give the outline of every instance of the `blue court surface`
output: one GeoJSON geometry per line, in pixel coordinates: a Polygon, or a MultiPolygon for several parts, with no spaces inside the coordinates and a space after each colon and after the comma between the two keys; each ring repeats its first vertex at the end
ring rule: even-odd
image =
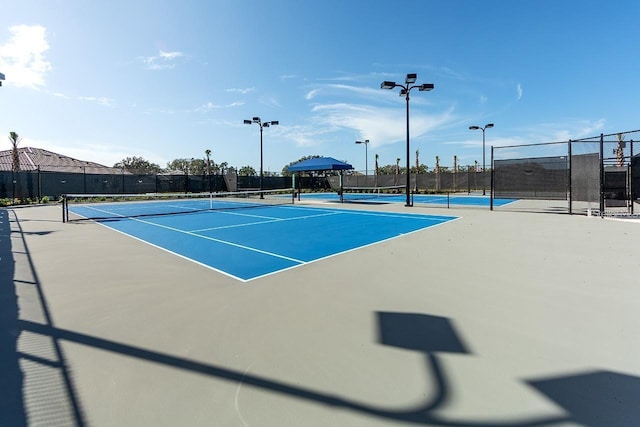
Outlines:
{"type": "MultiPolygon", "coordinates": [[[[422,204],[427,205],[445,206],[449,205],[481,207],[490,208],[490,196],[458,194],[416,194],[411,196],[414,204],[418,205],[422,204]]],[[[345,193],[343,198],[345,202],[372,203],[406,203],[406,194],[345,193]]],[[[323,200],[336,202],[340,200],[339,195],[335,192],[326,192],[324,193],[305,193],[301,195],[301,200],[323,200]]],[[[495,207],[503,206],[515,202],[515,199],[494,199],[493,203],[495,207]]]]}
{"type": "MultiPolygon", "coordinates": [[[[96,221],[105,226],[240,280],[247,281],[312,262],[341,253],[395,238],[453,220],[457,217],[319,208],[291,205],[224,210],[203,211],[185,214],[130,218],[122,217],[96,221]]],[[[71,212],[81,215],[85,206],[70,207],[71,212]]]]}

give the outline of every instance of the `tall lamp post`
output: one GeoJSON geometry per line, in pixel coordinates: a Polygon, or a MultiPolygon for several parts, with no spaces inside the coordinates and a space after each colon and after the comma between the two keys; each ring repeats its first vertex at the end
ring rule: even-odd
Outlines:
{"type": "Polygon", "coordinates": [[[485,158],[485,131],[486,129],[494,127],[494,123],[489,123],[484,126],[485,127],[474,126],[470,126],[469,129],[472,130],[482,130],[483,140],[483,162],[482,171],[483,191],[483,195],[486,195],[486,186],[485,173],[486,169],[485,158]]]}
{"type": "Polygon", "coordinates": [[[0,72],[0,86],[2,86],[2,81],[5,80],[5,76],[4,74],[0,72]]]}
{"type": "Polygon", "coordinates": [[[417,74],[413,73],[406,75],[405,83],[404,85],[391,81],[384,81],[380,84],[382,89],[394,89],[396,86],[401,88],[399,95],[401,96],[405,96],[406,102],[406,166],[407,170],[406,185],[406,207],[412,206],[410,194],[410,147],[409,124],[409,94],[412,89],[416,88],[420,91],[429,91],[435,88],[433,83],[427,83],[419,85],[414,85],[417,79],[417,74]]]}
{"type": "Polygon", "coordinates": [[[355,144],[364,144],[365,146],[365,176],[368,176],[368,145],[370,141],[367,139],[363,141],[355,141],[355,144]]]}
{"type": "MultiPolygon", "coordinates": [[[[244,124],[250,125],[254,123],[259,125],[260,131],[260,190],[263,191],[263,132],[263,128],[271,126],[279,125],[279,121],[272,121],[262,122],[260,117],[254,117],[250,120],[244,120],[244,124]]],[[[259,198],[263,199],[264,195],[261,193],[259,198]]]]}

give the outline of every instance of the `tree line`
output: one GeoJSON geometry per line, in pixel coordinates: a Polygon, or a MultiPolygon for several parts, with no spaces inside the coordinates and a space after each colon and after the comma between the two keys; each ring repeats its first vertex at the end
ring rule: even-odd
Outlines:
{"type": "MultiPolygon", "coordinates": [[[[201,159],[193,158],[178,158],[168,162],[164,168],[141,157],[128,157],[114,164],[113,167],[143,173],[169,173],[177,171],[190,175],[223,175],[230,170],[235,170],[239,176],[255,176],[259,174],[252,166],[244,166],[237,169],[225,162],[217,163],[210,158],[211,150],[205,150],[206,157],[201,159]]],[[[395,164],[378,165],[379,155],[375,153],[375,161],[374,174],[383,175],[406,174],[406,166],[400,166],[401,159],[397,158],[395,164]]],[[[455,172],[478,171],[478,164],[470,166],[459,166],[455,155],[453,168],[441,166],[439,156],[435,157],[435,166],[430,170],[437,173],[442,172],[455,172]]],[[[415,153],[415,164],[410,169],[412,174],[423,174],[430,171],[428,166],[420,162],[418,149],[415,153]]],[[[292,176],[288,169],[288,167],[301,161],[321,157],[317,155],[302,156],[303,157],[284,166],[281,171],[280,176],[292,176]]],[[[264,176],[276,176],[278,173],[263,171],[264,176]]],[[[347,174],[357,174],[357,171],[346,171],[347,174]]]]}
{"type": "MultiPolygon", "coordinates": [[[[177,171],[190,175],[223,175],[231,169],[235,169],[226,162],[217,163],[210,158],[210,151],[207,149],[208,157],[204,159],[190,158],[192,159],[182,158],[178,158],[168,162],[164,169],[159,165],[138,156],[128,157],[114,164],[112,167],[142,173],[169,173],[177,171]]],[[[252,176],[256,175],[255,169],[250,166],[243,166],[236,171],[240,176],[252,176]]]]}

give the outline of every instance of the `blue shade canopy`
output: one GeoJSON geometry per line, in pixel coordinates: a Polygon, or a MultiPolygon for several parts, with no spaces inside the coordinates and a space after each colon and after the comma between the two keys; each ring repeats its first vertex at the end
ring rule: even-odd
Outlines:
{"type": "Polygon", "coordinates": [[[353,169],[353,166],[349,164],[330,157],[322,157],[318,158],[314,158],[301,161],[288,167],[288,172],[315,171],[338,170],[348,170],[353,169]]]}

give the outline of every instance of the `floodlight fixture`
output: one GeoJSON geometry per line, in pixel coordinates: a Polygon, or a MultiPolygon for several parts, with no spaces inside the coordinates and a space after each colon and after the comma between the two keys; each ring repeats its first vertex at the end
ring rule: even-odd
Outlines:
{"type": "Polygon", "coordinates": [[[381,84],[381,89],[392,89],[399,86],[401,89],[399,94],[402,98],[404,96],[406,100],[406,180],[406,202],[405,206],[409,207],[413,205],[411,199],[411,191],[410,184],[411,176],[410,153],[409,119],[409,102],[410,98],[409,94],[412,89],[416,88],[420,91],[429,91],[434,89],[434,84],[429,83],[418,85],[414,85],[417,79],[417,73],[410,73],[406,75],[405,81],[405,85],[400,84],[390,81],[383,81],[381,84]]]}
{"type": "Polygon", "coordinates": [[[483,191],[483,195],[486,195],[485,172],[486,168],[485,161],[486,163],[485,146],[485,130],[489,128],[493,128],[495,124],[491,123],[487,123],[484,127],[476,126],[470,126],[469,129],[472,130],[482,130],[483,139],[482,144],[482,150],[483,162],[482,171],[483,191]]]}
{"type": "Polygon", "coordinates": [[[5,75],[2,73],[0,73],[0,86],[2,86],[2,81],[5,80],[5,75]]]}
{"type": "MultiPolygon", "coordinates": [[[[263,128],[267,128],[273,125],[279,125],[279,121],[272,121],[262,122],[260,118],[256,116],[251,119],[253,120],[243,120],[244,124],[249,124],[257,123],[260,129],[260,190],[264,190],[263,181],[263,128]]],[[[259,198],[263,199],[264,195],[261,193],[259,198]]]]}
{"type": "Polygon", "coordinates": [[[365,146],[365,176],[368,176],[368,145],[370,141],[367,139],[363,141],[355,141],[355,144],[364,144],[365,146]]]}

